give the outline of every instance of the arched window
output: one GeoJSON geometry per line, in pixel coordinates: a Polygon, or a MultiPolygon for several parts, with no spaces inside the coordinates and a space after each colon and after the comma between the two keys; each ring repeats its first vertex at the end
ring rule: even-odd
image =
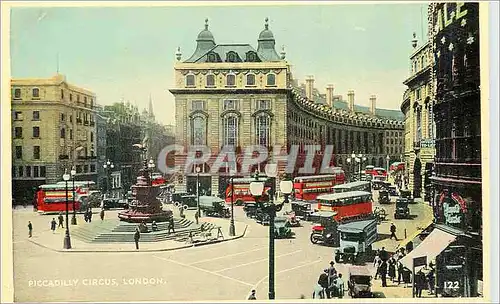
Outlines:
{"type": "Polygon", "coordinates": [[[206,77],[206,86],[209,87],[214,87],[215,85],[215,75],[211,74],[208,74],[206,77]]]}
{"type": "Polygon", "coordinates": [[[269,115],[265,114],[261,114],[255,117],[255,124],[257,139],[257,144],[262,146],[266,146],[266,147],[270,145],[270,126],[271,120],[269,115]]]}
{"type": "Polygon", "coordinates": [[[417,106],[415,110],[416,114],[416,135],[415,133],[416,137],[415,139],[418,143],[421,140],[422,136],[422,125],[421,121],[422,117],[421,112],[421,107],[419,106],[417,106]]]}
{"type": "Polygon", "coordinates": [[[194,87],[195,85],[195,76],[193,75],[187,75],[186,78],[186,86],[189,87],[194,87]]]}
{"type": "Polygon", "coordinates": [[[276,76],[273,74],[268,74],[267,77],[267,86],[272,86],[276,85],[276,76]]]}
{"type": "Polygon", "coordinates": [[[14,90],[14,98],[18,99],[21,98],[21,89],[17,88],[14,90]]]}
{"type": "Polygon", "coordinates": [[[252,62],[257,61],[257,59],[256,61],[257,57],[255,53],[253,52],[248,52],[246,55],[246,61],[248,62],[252,62]]]}
{"type": "Polygon", "coordinates": [[[234,114],[227,114],[223,119],[223,141],[224,145],[228,145],[237,146],[238,140],[238,117],[234,114]]]}
{"type": "Polygon", "coordinates": [[[207,61],[210,62],[216,62],[217,60],[217,58],[215,54],[213,53],[209,53],[207,57],[207,61]]]}
{"type": "Polygon", "coordinates": [[[32,97],[37,98],[39,97],[39,89],[37,88],[33,88],[32,91],[32,97]]]}
{"type": "Polygon", "coordinates": [[[226,85],[229,86],[235,86],[235,75],[233,74],[228,74],[226,77],[226,85]]]}
{"type": "Polygon", "coordinates": [[[229,62],[235,62],[237,61],[237,57],[236,53],[232,52],[228,52],[226,57],[226,61],[229,62]]]}
{"type": "Polygon", "coordinates": [[[253,74],[249,74],[246,76],[247,80],[247,86],[254,86],[255,84],[255,75],[253,74]]]}
{"type": "Polygon", "coordinates": [[[207,136],[206,127],[206,118],[200,115],[198,116],[193,117],[191,123],[192,145],[206,145],[206,134],[207,136]]]}

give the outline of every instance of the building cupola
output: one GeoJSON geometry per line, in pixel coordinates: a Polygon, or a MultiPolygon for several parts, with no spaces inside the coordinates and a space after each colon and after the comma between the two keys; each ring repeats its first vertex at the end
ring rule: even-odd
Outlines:
{"type": "Polygon", "coordinates": [[[269,20],[267,17],[265,20],[265,27],[263,31],[259,34],[257,51],[264,56],[266,60],[273,61],[278,61],[282,59],[277,53],[275,49],[275,41],[273,33],[269,29],[269,20]]]}
{"type": "Polygon", "coordinates": [[[216,45],[213,35],[209,30],[208,23],[208,19],[209,18],[205,19],[205,28],[198,35],[197,40],[196,38],[197,44],[197,46],[195,51],[193,55],[187,60],[185,61],[189,62],[193,59],[196,58],[196,59],[208,52],[209,50],[213,49],[216,45]]]}

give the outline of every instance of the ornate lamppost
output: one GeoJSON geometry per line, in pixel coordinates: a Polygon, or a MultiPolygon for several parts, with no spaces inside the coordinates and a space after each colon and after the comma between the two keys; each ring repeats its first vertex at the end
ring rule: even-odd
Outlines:
{"type": "Polygon", "coordinates": [[[106,193],[109,199],[110,189],[110,177],[111,169],[115,168],[114,167],[114,164],[108,159],[106,163],[103,166],[103,167],[106,171],[107,189],[106,193]]]}
{"type": "Polygon", "coordinates": [[[359,167],[359,177],[360,177],[359,179],[361,180],[362,167],[364,162],[366,162],[367,159],[361,152],[358,156],[360,162],[359,167]]]}
{"type": "Polygon", "coordinates": [[[351,170],[352,172],[351,167],[351,161],[352,161],[350,157],[346,159],[346,160],[348,164],[349,179],[348,179],[350,183],[352,181],[351,170]]]}
{"type": "Polygon", "coordinates": [[[236,234],[235,230],[234,215],[234,177],[236,173],[232,170],[230,172],[231,196],[231,216],[229,230],[229,235],[231,236],[235,236],[236,234]]]}
{"type": "Polygon", "coordinates": [[[73,166],[70,172],[71,173],[72,183],[73,192],[72,196],[73,206],[73,216],[71,220],[71,224],[73,225],[77,225],[76,211],[75,204],[76,197],[75,188],[75,183],[76,171],[74,166],[73,166]]]}
{"type": "Polygon", "coordinates": [[[68,212],[69,214],[68,206],[69,202],[68,201],[68,182],[70,178],[70,174],[67,173],[67,169],[63,175],[63,179],[65,182],[66,202],[66,229],[64,241],[64,249],[71,249],[71,242],[69,228],[69,217],[68,212]]]}
{"type": "Polygon", "coordinates": [[[153,159],[150,159],[147,165],[149,172],[150,181],[150,185],[152,185],[153,170],[155,166],[153,159]]]}
{"type": "Polygon", "coordinates": [[[390,157],[388,154],[386,157],[386,171],[389,172],[389,165],[390,157]]]}
{"type": "Polygon", "coordinates": [[[196,166],[196,170],[195,168],[197,174],[196,183],[197,202],[197,212],[199,217],[201,217],[200,208],[200,201],[199,184],[199,176],[201,169],[199,166],[196,166]]]}
{"type": "MultiPolygon", "coordinates": [[[[264,190],[264,182],[258,179],[258,172],[256,172],[255,181],[250,183],[250,188],[251,194],[255,197],[255,201],[262,210],[269,215],[269,300],[275,299],[274,280],[274,231],[274,220],[277,212],[281,211],[284,204],[289,202],[288,197],[293,188],[293,184],[291,180],[285,179],[280,182],[280,189],[284,196],[284,201],[280,204],[275,204],[273,200],[275,194],[271,192],[268,196],[268,201],[264,202],[260,200],[264,190]]],[[[275,178],[277,175],[277,164],[267,164],[265,168],[266,174],[268,177],[275,178]]]]}

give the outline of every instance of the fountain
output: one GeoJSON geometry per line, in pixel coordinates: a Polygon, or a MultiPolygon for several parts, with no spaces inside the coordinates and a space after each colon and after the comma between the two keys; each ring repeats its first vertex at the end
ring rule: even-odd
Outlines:
{"type": "Polygon", "coordinates": [[[121,221],[136,223],[145,222],[150,222],[154,221],[159,222],[167,221],[173,217],[172,211],[168,211],[162,210],[162,204],[157,198],[160,191],[159,186],[152,185],[151,176],[151,169],[149,168],[147,159],[145,159],[143,169],[141,169],[137,178],[137,183],[131,187],[133,200],[130,203],[128,209],[119,213],[118,216],[121,221]]]}

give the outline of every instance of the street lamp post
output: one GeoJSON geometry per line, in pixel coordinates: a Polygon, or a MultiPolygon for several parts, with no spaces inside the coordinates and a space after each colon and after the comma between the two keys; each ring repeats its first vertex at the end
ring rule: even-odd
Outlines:
{"type": "Polygon", "coordinates": [[[150,185],[152,185],[153,170],[155,166],[153,159],[150,159],[147,166],[148,166],[150,179],[150,185]]]}
{"type": "Polygon", "coordinates": [[[201,170],[202,169],[198,166],[196,166],[196,170],[195,168],[197,174],[196,183],[197,202],[197,212],[199,217],[201,217],[200,208],[200,203],[199,186],[199,174],[201,170]]]}
{"type": "Polygon", "coordinates": [[[359,178],[361,181],[361,176],[363,163],[368,159],[360,153],[358,156],[359,160],[360,160],[359,169],[359,174],[360,178],[359,178]]]}
{"type": "Polygon", "coordinates": [[[351,170],[352,172],[351,167],[351,159],[350,157],[346,159],[346,160],[348,164],[349,180],[350,183],[352,181],[351,170]]]}
{"type": "Polygon", "coordinates": [[[71,242],[69,228],[69,216],[68,203],[69,205],[68,198],[68,182],[70,178],[70,174],[67,173],[67,169],[63,175],[63,179],[65,182],[66,202],[66,229],[64,241],[64,249],[71,249],[71,242]]]}
{"type": "Polygon", "coordinates": [[[357,180],[360,180],[361,178],[360,170],[361,166],[360,164],[361,160],[359,157],[356,157],[355,160],[356,161],[356,165],[354,169],[356,173],[357,177],[358,176],[357,180]]]}
{"type": "Polygon", "coordinates": [[[115,168],[114,167],[114,164],[108,159],[106,163],[103,166],[103,167],[106,171],[107,189],[107,195],[109,199],[110,189],[110,177],[111,169],[115,168]]]}
{"type": "MultiPolygon", "coordinates": [[[[266,204],[258,199],[262,196],[264,189],[264,182],[258,180],[258,172],[256,172],[255,181],[250,183],[250,190],[260,208],[269,215],[269,288],[269,299],[271,300],[275,299],[274,280],[274,266],[275,262],[274,236],[274,220],[277,212],[281,211],[284,204],[288,202],[288,195],[292,192],[293,184],[291,180],[282,180],[280,183],[280,189],[284,196],[284,201],[280,204],[275,204],[273,200],[274,194],[270,193],[268,197],[268,201],[266,204]]],[[[266,174],[268,177],[275,178],[277,174],[277,164],[267,164],[265,168],[266,174]]]]}
{"type": "Polygon", "coordinates": [[[352,169],[351,167],[352,172],[353,180],[355,179],[355,172],[356,168],[355,170],[356,162],[356,155],[353,150],[351,155],[351,159],[352,169]]]}
{"type": "Polygon", "coordinates": [[[236,235],[235,231],[234,214],[234,178],[235,172],[233,171],[232,170],[230,174],[231,194],[231,216],[229,230],[229,234],[230,236],[234,236],[236,235]]]}
{"type": "Polygon", "coordinates": [[[70,172],[71,173],[72,183],[73,192],[72,196],[73,206],[73,216],[71,222],[72,225],[77,225],[76,211],[75,204],[76,197],[75,190],[75,181],[76,171],[74,166],[73,166],[70,172]]]}
{"type": "Polygon", "coordinates": [[[388,154],[386,157],[386,171],[389,172],[389,165],[390,157],[388,154]]]}

